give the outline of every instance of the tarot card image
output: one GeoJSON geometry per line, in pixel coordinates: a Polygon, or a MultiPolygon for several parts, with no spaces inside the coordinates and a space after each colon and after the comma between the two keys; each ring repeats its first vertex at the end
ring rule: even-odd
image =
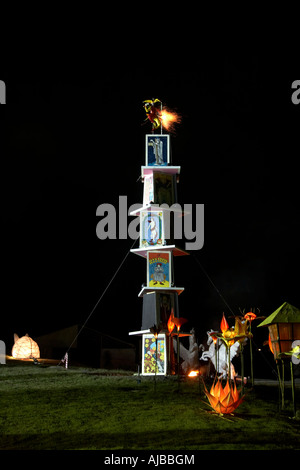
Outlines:
{"type": "Polygon", "coordinates": [[[156,342],[154,335],[143,335],[143,346],[142,369],[142,375],[154,375],[155,373],[158,375],[166,375],[166,358],[165,335],[163,334],[159,334],[156,342]]]}
{"type": "Polygon", "coordinates": [[[150,204],[154,201],[153,182],[153,176],[152,174],[144,177],[144,182],[143,201],[143,205],[145,206],[150,204]]]}
{"type": "Polygon", "coordinates": [[[158,212],[142,211],[140,215],[140,243],[141,247],[145,247],[159,245],[163,245],[163,211],[158,212]]]}
{"type": "Polygon", "coordinates": [[[150,287],[155,287],[162,288],[171,287],[171,261],[170,257],[171,255],[169,251],[147,251],[147,285],[150,287]]]}
{"type": "Polygon", "coordinates": [[[169,140],[169,135],[149,134],[151,135],[146,134],[146,166],[165,166],[169,164],[170,157],[169,140]]]}

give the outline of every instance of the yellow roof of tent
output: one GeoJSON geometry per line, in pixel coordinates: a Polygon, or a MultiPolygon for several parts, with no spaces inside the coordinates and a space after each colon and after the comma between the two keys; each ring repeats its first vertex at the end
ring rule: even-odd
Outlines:
{"type": "Polygon", "coordinates": [[[279,323],[300,323],[300,309],[297,308],[286,302],[284,302],[281,306],[270,315],[262,322],[258,325],[258,327],[262,326],[266,326],[270,324],[279,323]]]}

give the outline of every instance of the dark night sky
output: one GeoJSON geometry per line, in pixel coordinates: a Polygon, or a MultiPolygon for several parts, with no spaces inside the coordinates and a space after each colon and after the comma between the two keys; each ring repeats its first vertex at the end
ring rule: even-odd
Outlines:
{"type": "MultiPolygon", "coordinates": [[[[257,306],[266,317],[285,301],[300,307],[299,274],[299,191],[296,187],[299,133],[300,108],[291,103],[291,82],[298,78],[289,72],[275,75],[263,57],[254,54],[240,59],[223,54],[217,60],[209,55],[191,63],[186,57],[179,58],[176,67],[162,68],[159,80],[153,80],[148,66],[107,69],[98,77],[85,76],[85,80],[67,79],[12,80],[7,82],[7,107],[1,109],[5,124],[6,155],[2,160],[2,218],[4,225],[1,339],[12,342],[13,332],[35,336],[85,321],[132,244],[132,240],[99,240],[96,236],[96,207],[102,203],[117,204],[119,195],[128,195],[128,205],[142,201],[142,184],[137,180],[144,161],[144,137],[151,127],[141,125],[144,119],[142,100],[158,96],[169,108],[176,109],[183,117],[171,140],[173,164],[182,166],[178,190],[180,203],[205,203],[205,239],[203,249],[175,261],[176,284],[184,286],[186,291],[179,297],[180,315],[190,319],[185,328],[196,327],[199,342],[206,338],[206,329],[218,327],[223,311],[229,317],[230,311],[201,269],[195,258],[199,261],[233,311],[257,306]]],[[[146,265],[143,259],[130,254],[89,321],[88,326],[129,341],[128,331],[140,329],[142,302],[137,296],[142,283],[146,281],[146,265]]]]}

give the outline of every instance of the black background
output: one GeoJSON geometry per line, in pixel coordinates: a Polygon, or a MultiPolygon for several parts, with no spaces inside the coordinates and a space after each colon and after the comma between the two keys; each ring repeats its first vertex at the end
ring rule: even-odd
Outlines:
{"type": "MultiPolygon", "coordinates": [[[[186,287],[179,299],[180,315],[189,319],[184,329],[195,327],[199,343],[205,341],[208,328],[218,328],[223,311],[228,318],[240,308],[247,311],[255,307],[266,317],[286,301],[300,308],[299,277],[299,207],[298,158],[300,105],[293,105],[291,83],[299,77],[282,57],[253,52],[243,56],[230,53],[202,54],[192,59],[182,54],[172,61],[150,59],[141,65],[120,56],[112,66],[102,60],[97,74],[85,72],[84,76],[52,74],[3,76],[7,89],[7,106],[1,106],[3,125],[2,172],[2,219],[3,223],[1,337],[11,348],[14,334],[36,336],[78,323],[84,323],[132,245],[132,240],[99,240],[96,235],[96,208],[103,203],[111,203],[117,208],[119,195],[128,196],[128,206],[142,201],[142,184],[138,179],[145,160],[144,145],[145,134],[151,131],[150,124],[142,125],[145,117],[141,101],[155,97],[182,115],[182,121],[171,138],[173,164],[182,166],[178,190],[180,203],[205,204],[204,247],[189,256],[175,259],[175,284],[186,287]]],[[[128,332],[140,328],[143,301],[136,296],[146,278],[146,261],[130,253],[86,325],[130,342],[128,332]]],[[[269,361],[269,353],[262,345],[268,334],[266,329],[255,330],[255,342],[269,361]]]]}

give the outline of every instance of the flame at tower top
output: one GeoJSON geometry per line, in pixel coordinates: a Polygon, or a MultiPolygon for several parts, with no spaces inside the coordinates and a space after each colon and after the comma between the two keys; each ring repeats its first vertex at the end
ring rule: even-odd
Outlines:
{"type": "Polygon", "coordinates": [[[146,113],[146,117],[145,121],[149,120],[152,124],[152,133],[160,128],[162,133],[163,128],[170,132],[174,132],[174,124],[179,124],[181,121],[181,116],[177,113],[164,106],[160,100],[156,98],[154,99],[143,101],[144,105],[143,106],[146,113]]]}

